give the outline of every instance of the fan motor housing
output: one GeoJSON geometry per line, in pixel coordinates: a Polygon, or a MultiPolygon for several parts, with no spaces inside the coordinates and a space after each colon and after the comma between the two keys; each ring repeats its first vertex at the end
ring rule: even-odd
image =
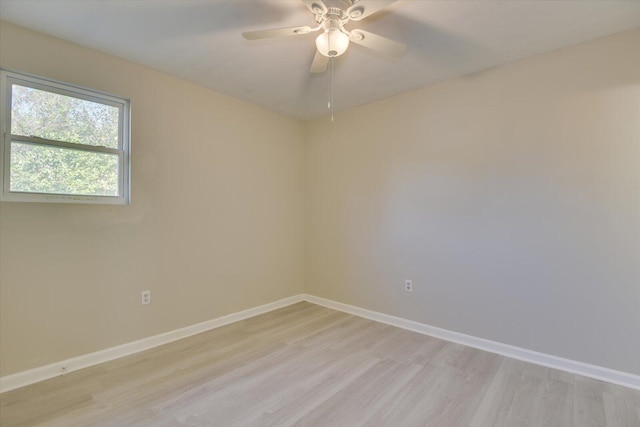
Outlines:
{"type": "Polygon", "coordinates": [[[323,24],[329,20],[336,20],[341,22],[342,25],[349,21],[349,16],[347,12],[348,8],[354,4],[354,0],[325,0],[324,3],[326,7],[326,12],[318,13],[315,14],[315,19],[318,24],[323,24]]]}
{"type": "Polygon", "coordinates": [[[336,8],[345,11],[354,4],[358,2],[357,1],[349,0],[325,0],[324,3],[328,9],[336,8]]]}

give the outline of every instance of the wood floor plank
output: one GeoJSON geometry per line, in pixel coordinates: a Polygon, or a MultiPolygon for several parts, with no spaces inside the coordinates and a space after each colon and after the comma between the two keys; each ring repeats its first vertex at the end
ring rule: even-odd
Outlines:
{"type": "Polygon", "coordinates": [[[264,412],[256,421],[255,425],[264,426],[273,426],[292,425],[306,414],[312,411],[353,382],[380,361],[373,358],[363,358],[361,354],[354,353],[334,360],[331,367],[325,366],[315,371],[297,385],[295,395],[264,412]]]}
{"type": "Polygon", "coordinates": [[[551,379],[542,384],[541,393],[539,397],[539,405],[534,420],[536,425],[550,427],[559,427],[571,425],[573,413],[573,388],[571,383],[560,380],[551,379]]]}
{"type": "Polygon", "coordinates": [[[146,351],[9,392],[0,395],[0,425],[4,427],[25,426],[86,426],[97,427],[130,426],[178,427],[217,426],[451,426],[587,426],[640,427],[640,392],[567,373],[526,363],[367,320],[308,303],[299,303],[146,351]]]}
{"type": "Polygon", "coordinates": [[[614,385],[602,383],[603,390],[603,401],[605,412],[605,418],[608,425],[618,425],[626,427],[634,427],[640,425],[640,391],[635,391],[627,392],[614,385]]]}
{"type": "Polygon", "coordinates": [[[321,425],[344,426],[357,426],[371,414],[375,413],[385,402],[393,392],[401,388],[422,368],[418,365],[394,363],[386,360],[381,360],[352,382],[306,415],[296,421],[294,425],[308,426],[321,425]]]}
{"type": "MultiPolygon", "coordinates": [[[[423,365],[421,369],[413,376],[406,386],[396,392],[387,401],[377,412],[366,419],[364,425],[370,427],[386,425],[394,425],[413,426],[426,425],[423,414],[424,408],[424,403],[428,398],[428,393],[433,389],[437,389],[439,384],[443,383],[443,378],[450,374],[442,370],[434,369],[433,366],[423,365]]],[[[453,367],[448,369],[453,372],[453,367]]]]}
{"type": "Polygon", "coordinates": [[[574,377],[574,421],[585,427],[594,427],[607,425],[604,407],[603,394],[602,386],[600,381],[578,376],[574,377]]]}

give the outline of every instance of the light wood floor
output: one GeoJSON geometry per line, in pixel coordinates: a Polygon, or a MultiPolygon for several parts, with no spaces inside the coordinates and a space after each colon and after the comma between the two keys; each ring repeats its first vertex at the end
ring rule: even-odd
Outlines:
{"type": "Polygon", "coordinates": [[[82,370],[0,395],[0,425],[4,427],[34,425],[59,426],[347,426],[613,426],[640,426],[640,392],[571,374],[537,366],[425,336],[306,303],[301,303],[115,361],[82,370]]]}

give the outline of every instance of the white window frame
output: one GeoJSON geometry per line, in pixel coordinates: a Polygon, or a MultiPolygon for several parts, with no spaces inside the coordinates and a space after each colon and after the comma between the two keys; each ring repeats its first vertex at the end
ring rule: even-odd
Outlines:
{"type": "Polygon", "coordinates": [[[0,143],[0,178],[1,184],[0,201],[27,202],[77,203],[102,204],[130,204],[130,100],[85,88],[27,74],[5,70],[0,70],[0,119],[3,134],[0,143]],[[10,153],[12,141],[48,147],[55,147],[118,155],[119,164],[118,173],[119,196],[76,195],[10,191],[10,153]],[[31,136],[11,135],[12,87],[13,83],[20,85],[115,107],[119,109],[118,149],[112,148],[52,140],[31,136]]]}

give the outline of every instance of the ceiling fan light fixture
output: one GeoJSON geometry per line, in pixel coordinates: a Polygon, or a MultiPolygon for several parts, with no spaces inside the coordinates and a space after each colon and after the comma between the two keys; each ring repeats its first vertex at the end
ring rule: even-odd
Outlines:
{"type": "Polygon", "coordinates": [[[336,57],[342,55],[347,49],[349,45],[349,36],[343,32],[338,28],[328,28],[316,38],[316,45],[319,52],[326,57],[336,57]]]}

